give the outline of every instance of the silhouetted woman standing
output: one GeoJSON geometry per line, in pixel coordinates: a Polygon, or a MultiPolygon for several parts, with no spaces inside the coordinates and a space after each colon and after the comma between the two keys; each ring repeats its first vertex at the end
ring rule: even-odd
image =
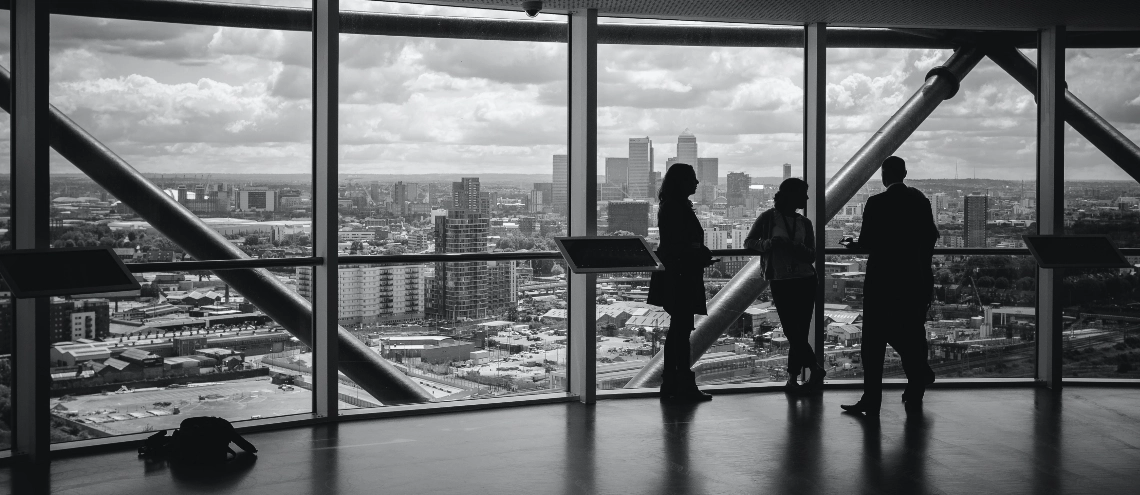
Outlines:
{"type": "Polygon", "coordinates": [[[695,314],[707,315],[703,277],[704,268],[712,264],[711,253],[705,245],[703,229],[693,210],[693,205],[687,198],[695,192],[699,182],[691,165],[676,162],[668,170],[660,185],[658,223],[660,234],[660,244],[657,253],[666,271],[654,273],[647,301],[651,304],[662,306],[671,317],[664,350],[664,366],[661,396],[663,400],[690,402],[711,400],[711,396],[699,390],[695,381],[695,374],[691,371],[689,335],[694,328],[695,314]]]}
{"type": "Polygon", "coordinates": [[[770,283],[772,295],[780,322],[790,347],[787,368],[789,375],[787,390],[819,389],[826,373],[816,361],[814,352],[808,340],[815,299],[816,273],[813,264],[815,260],[815,240],[813,224],[807,218],[797,213],[797,209],[806,208],[808,184],[799,178],[791,178],[782,182],[775,196],[775,207],[762,213],[755,222],[745,241],[745,247],[761,252],[764,276],[770,283]],[[811,370],[810,381],[803,386],[798,381],[798,376],[804,368],[811,370]]]}

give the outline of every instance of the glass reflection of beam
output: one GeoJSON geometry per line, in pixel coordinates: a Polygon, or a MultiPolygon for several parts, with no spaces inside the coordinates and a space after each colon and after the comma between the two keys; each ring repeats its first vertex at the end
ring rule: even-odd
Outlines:
{"type": "MultiPolygon", "coordinates": [[[[941,102],[955,96],[961,81],[983,57],[982,51],[974,47],[964,47],[957,50],[944,65],[931,70],[922,86],[828,182],[825,190],[827,210],[824,217],[830,221],[839,211],[876,172],[884,159],[894,153],[941,102]]],[[[763,278],[760,257],[753,257],[708,303],[708,315],[700,319],[690,337],[692,362],[696,362],[757,297],[767,288],[768,282],[763,278]]],[[[641,388],[653,386],[659,382],[664,356],[658,352],[624,388],[641,388]]]]}
{"type": "MultiPolygon", "coordinates": [[[[177,202],[121,158],[52,105],[50,109],[51,147],[109,193],[127,205],[166,237],[197,260],[247,259],[247,255],[177,202]]],[[[216,275],[309,347],[313,348],[313,313],[311,304],[301,296],[284,285],[266,269],[215,270],[216,275]]],[[[338,327],[339,369],[385,405],[434,401],[430,394],[342,327],[338,327]]],[[[10,94],[11,76],[6,69],[0,67],[0,94],[10,94]]],[[[0,107],[10,112],[10,101],[0,97],[0,107]]]]}

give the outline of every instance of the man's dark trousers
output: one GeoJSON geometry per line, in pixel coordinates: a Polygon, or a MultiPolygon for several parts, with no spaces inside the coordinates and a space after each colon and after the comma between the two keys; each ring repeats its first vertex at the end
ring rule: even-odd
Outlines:
{"type": "Polygon", "coordinates": [[[899,355],[908,380],[907,393],[914,398],[921,400],[927,383],[934,374],[927,362],[927,344],[925,336],[925,305],[921,310],[911,309],[906,312],[900,311],[903,305],[865,313],[861,349],[861,358],[864,371],[864,390],[862,400],[866,405],[876,409],[882,402],[884,362],[887,344],[891,346],[899,355]]]}

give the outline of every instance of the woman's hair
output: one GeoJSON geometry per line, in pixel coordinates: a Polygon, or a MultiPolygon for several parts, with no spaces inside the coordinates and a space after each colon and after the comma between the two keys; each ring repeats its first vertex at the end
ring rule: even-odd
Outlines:
{"type": "Polygon", "coordinates": [[[808,184],[803,180],[796,178],[789,178],[782,182],[777,193],[774,196],[775,209],[783,213],[789,213],[795,210],[795,206],[797,199],[805,197],[809,188],[808,184]]]}
{"type": "Polygon", "coordinates": [[[691,165],[684,163],[674,163],[667,171],[660,185],[658,193],[658,199],[663,202],[669,200],[686,199],[690,192],[687,188],[689,185],[685,179],[687,178],[694,182],[697,181],[695,171],[691,165]]]}

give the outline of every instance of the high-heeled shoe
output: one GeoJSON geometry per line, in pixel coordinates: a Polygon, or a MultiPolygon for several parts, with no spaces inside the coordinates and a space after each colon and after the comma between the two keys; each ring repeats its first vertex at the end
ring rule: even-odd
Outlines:
{"type": "Polygon", "coordinates": [[[821,367],[816,367],[810,371],[810,376],[809,380],[804,386],[814,391],[822,390],[822,389],[827,372],[821,367]]]}

